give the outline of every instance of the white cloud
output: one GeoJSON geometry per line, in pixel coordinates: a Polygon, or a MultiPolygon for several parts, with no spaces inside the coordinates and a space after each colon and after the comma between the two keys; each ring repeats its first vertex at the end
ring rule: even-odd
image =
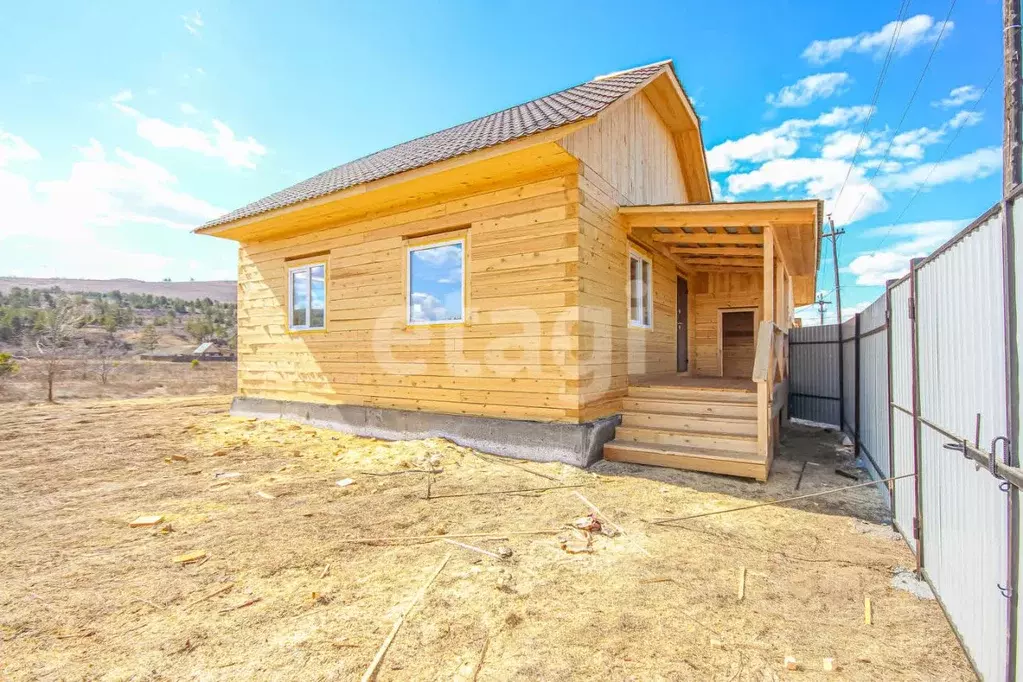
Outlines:
{"type": "Polygon", "coordinates": [[[876,184],[883,189],[891,190],[914,189],[923,182],[927,187],[954,182],[967,182],[989,176],[999,171],[1002,165],[1002,151],[1000,147],[988,147],[979,149],[962,156],[933,164],[923,164],[915,166],[903,172],[881,176],[877,179],[876,184]]]}
{"type": "Polygon", "coordinates": [[[947,124],[950,128],[955,129],[961,127],[967,127],[979,124],[983,119],[983,113],[978,111],[959,111],[954,116],[947,124]]]}
{"type": "Polygon", "coordinates": [[[954,26],[954,22],[939,22],[930,16],[921,14],[910,18],[902,22],[894,21],[884,25],[879,31],[860,33],[856,35],[825,40],[815,40],[803,51],[802,56],[811,63],[820,65],[837,60],[848,52],[871,55],[879,59],[886,54],[893,37],[897,33],[894,53],[901,55],[909,52],[918,46],[933,43],[940,36],[947,37],[954,26]]]}
{"type": "Polygon", "coordinates": [[[179,104],[179,108],[182,113],[186,115],[193,115],[198,113],[198,109],[193,105],[187,102],[183,102],[179,104]]]}
{"type": "Polygon", "coordinates": [[[960,107],[968,103],[978,101],[984,92],[979,87],[972,85],[964,85],[951,90],[948,96],[938,101],[932,102],[932,106],[947,108],[955,108],[960,107]]]}
{"type": "Polygon", "coordinates": [[[817,99],[826,98],[838,93],[843,90],[850,80],[848,73],[840,72],[809,75],[793,84],[783,87],[778,93],[768,94],[766,98],[767,103],[776,107],[798,107],[805,106],[817,99]]]}
{"type": "Polygon", "coordinates": [[[907,131],[896,135],[892,139],[889,154],[897,158],[913,159],[918,160],[923,158],[925,147],[939,142],[944,136],[946,128],[943,126],[936,130],[925,127],[907,131]]]}
{"type": "Polygon", "coordinates": [[[711,172],[724,172],[733,170],[738,163],[743,162],[761,163],[775,159],[791,157],[799,149],[799,140],[817,127],[837,127],[864,120],[873,110],[868,105],[854,107],[836,107],[814,119],[791,119],[768,131],[751,134],[735,140],[728,140],[714,147],[707,152],[708,166],[711,172]]]}
{"type": "Polygon", "coordinates": [[[813,158],[775,159],[750,172],[731,175],[728,179],[729,190],[737,195],[764,189],[781,190],[802,190],[812,196],[826,199],[826,212],[832,214],[836,224],[842,226],[886,209],[887,203],[880,191],[866,182],[862,167],[851,167],[848,161],[837,159],[813,158]],[[844,182],[845,188],[838,203],[833,202],[844,182]]]}
{"type": "Polygon", "coordinates": [[[185,125],[179,126],[160,119],[149,117],[137,110],[115,101],[114,107],[136,120],[136,133],[159,148],[179,148],[199,153],[209,157],[220,158],[233,167],[255,168],[257,159],[266,153],[266,148],[251,136],[245,139],[238,139],[230,127],[218,120],[212,120],[214,131],[208,132],[185,125]]]}
{"type": "Polygon", "coordinates": [[[432,295],[426,293],[414,292],[411,295],[411,319],[417,321],[441,321],[450,319],[453,317],[440,301],[432,295]]]}
{"type": "Polygon", "coordinates": [[[853,259],[846,270],[856,276],[855,284],[868,286],[883,285],[888,279],[896,279],[908,272],[911,259],[925,256],[947,240],[968,224],[969,220],[936,220],[930,221],[877,227],[865,232],[864,236],[887,238],[903,238],[890,247],[881,251],[874,250],[860,254],[853,259]]]}
{"type": "Polygon", "coordinates": [[[121,103],[129,101],[133,99],[133,94],[130,89],[126,89],[121,91],[116,94],[111,98],[112,102],[121,103]]]}
{"type": "Polygon", "coordinates": [[[192,13],[186,15],[182,15],[181,18],[187,31],[193,35],[198,35],[200,30],[204,25],[204,23],[199,12],[194,10],[192,13]]]}
{"type": "Polygon", "coordinates": [[[821,151],[822,158],[831,159],[851,158],[857,153],[857,148],[861,154],[871,154],[875,139],[869,133],[861,134],[846,130],[841,130],[829,134],[825,139],[821,151]]]}
{"type": "Polygon", "coordinates": [[[707,161],[710,172],[731,171],[735,166],[737,161],[763,162],[772,159],[792,156],[798,149],[798,141],[791,136],[782,135],[776,129],[761,133],[751,134],[737,140],[729,140],[717,145],[707,152],[707,161]]]}
{"type": "Polygon", "coordinates": [[[0,215],[0,240],[19,235],[45,238],[62,244],[95,241],[95,229],[123,225],[154,225],[176,229],[189,229],[223,213],[223,209],[176,189],[177,179],[161,166],[116,148],[114,158],[108,158],[102,145],[92,139],[89,145],[79,149],[81,158],[72,165],[68,179],[33,182],[22,175],[0,168],[0,203],[5,209],[0,215]]]}
{"type": "Polygon", "coordinates": [[[12,162],[29,161],[40,159],[40,153],[19,136],[0,130],[0,169],[12,162]]]}

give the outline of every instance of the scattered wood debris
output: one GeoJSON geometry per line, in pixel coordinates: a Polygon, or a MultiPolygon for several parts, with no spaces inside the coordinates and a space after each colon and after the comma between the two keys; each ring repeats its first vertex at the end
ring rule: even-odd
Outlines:
{"type": "Polygon", "coordinates": [[[179,454],[174,454],[170,456],[172,461],[181,462],[187,462],[190,460],[187,456],[179,454]]]}
{"type": "Polygon", "coordinates": [[[232,479],[240,477],[242,474],[238,472],[219,472],[214,474],[214,479],[232,479]]]}
{"type": "Polygon", "coordinates": [[[208,553],[204,550],[199,550],[176,556],[173,558],[173,562],[184,565],[196,562],[205,559],[208,553]]]}
{"type": "Polygon", "coordinates": [[[379,649],[369,667],[361,678],[362,682],[369,682],[375,679],[377,670],[389,647],[404,622],[409,616],[448,562],[453,554],[448,553],[444,558],[427,581],[420,589],[411,603],[403,614],[399,616],[387,637],[379,649]]]}
{"type": "Polygon", "coordinates": [[[276,496],[262,491],[256,491],[255,495],[263,499],[272,500],[276,499],[276,496]]]}
{"type": "Polygon", "coordinates": [[[785,669],[791,671],[795,671],[799,670],[799,665],[796,658],[792,656],[786,656],[784,659],[784,665],[785,669]]]}
{"type": "Polygon", "coordinates": [[[864,601],[864,624],[868,625],[872,625],[872,611],[871,600],[869,596],[865,596],[864,601]]]}
{"type": "Polygon", "coordinates": [[[347,478],[336,481],[336,485],[343,488],[351,485],[356,482],[350,478],[347,478]]]}
{"type": "Polygon", "coordinates": [[[746,569],[744,565],[739,568],[739,577],[738,598],[739,602],[743,600],[745,595],[746,579],[746,569]]]}
{"type": "Polygon", "coordinates": [[[149,527],[158,525],[163,522],[164,517],[161,515],[146,515],[138,517],[129,523],[129,527],[149,527]]]}
{"type": "MultiPolygon", "coordinates": [[[[466,549],[500,560],[504,559],[505,557],[498,553],[491,552],[484,549],[449,539],[445,539],[444,542],[466,549]]],[[[510,550],[508,550],[509,554],[510,557],[510,550]]]]}
{"type": "Polygon", "coordinates": [[[261,601],[263,599],[260,597],[255,597],[241,604],[223,609],[220,610],[219,613],[225,613],[237,610],[248,607],[261,601]]]}
{"type": "Polygon", "coordinates": [[[187,609],[197,604],[230,591],[234,587],[234,583],[227,583],[212,592],[189,603],[184,607],[187,609]]]}

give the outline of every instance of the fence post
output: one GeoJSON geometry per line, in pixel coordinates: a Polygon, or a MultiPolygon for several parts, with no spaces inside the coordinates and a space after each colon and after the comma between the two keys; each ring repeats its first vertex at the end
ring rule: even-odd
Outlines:
{"type": "MultiPolygon", "coordinates": [[[[1014,192],[1013,196],[1003,198],[1002,207],[1003,295],[1004,333],[1006,352],[1006,426],[1011,445],[1009,464],[1019,466],[1018,452],[1020,439],[1019,348],[1017,341],[1018,330],[1015,255],[1016,248],[1014,226],[1013,205],[1018,192],[1014,192]]],[[[1019,536],[1020,528],[1019,505],[1019,490],[1011,485],[1007,495],[1007,585],[1010,591],[1007,608],[1007,647],[1006,680],[1015,680],[1019,662],[1016,654],[1019,622],[1019,536]]]]}
{"type": "Polygon", "coordinates": [[[922,492],[922,456],[920,444],[921,427],[920,416],[920,390],[918,314],[917,308],[918,286],[918,267],[922,261],[921,257],[910,260],[910,286],[909,313],[911,329],[911,379],[913,426],[913,441],[915,497],[915,516],[913,522],[913,533],[916,540],[916,570],[919,577],[923,578],[924,556],[924,526],[922,492]]]}
{"type": "MultiPolygon", "coordinates": [[[[892,352],[892,341],[893,323],[891,311],[891,289],[896,280],[887,280],[885,287],[885,312],[886,334],[887,394],[888,438],[889,464],[889,477],[895,476],[894,430],[893,417],[894,409],[892,405],[894,399],[892,391],[893,383],[892,352]]],[[[895,521],[895,482],[891,480],[888,484],[890,495],[890,507],[892,514],[892,524],[894,529],[895,521]]]]}
{"type": "Polygon", "coordinates": [[[854,324],[854,421],[853,430],[854,428],[854,456],[858,458],[860,454],[861,402],[860,380],[861,370],[860,338],[861,328],[861,314],[856,312],[854,324]]]}

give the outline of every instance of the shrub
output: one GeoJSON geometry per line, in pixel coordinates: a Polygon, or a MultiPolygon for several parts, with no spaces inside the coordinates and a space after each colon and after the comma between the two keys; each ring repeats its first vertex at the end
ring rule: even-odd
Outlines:
{"type": "Polygon", "coordinates": [[[16,362],[11,354],[7,353],[0,353],[0,384],[2,384],[20,370],[20,365],[16,362]]]}
{"type": "Polygon", "coordinates": [[[195,358],[193,359],[192,359],[190,364],[193,369],[198,369],[200,365],[199,359],[195,358]]]}

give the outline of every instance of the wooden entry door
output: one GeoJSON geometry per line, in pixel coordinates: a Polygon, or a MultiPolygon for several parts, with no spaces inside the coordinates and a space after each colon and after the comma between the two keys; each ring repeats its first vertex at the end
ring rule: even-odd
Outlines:
{"type": "Polygon", "coordinates": [[[681,277],[677,277],[677,334],[676,338],[677,354],[677,372],[688,372],[688,281],[681,277]]]}
{"type": "Polygon", "coordinates": [[[751,379],[755,353],[755,338],[756,310],[722,310],[720,320],[720,337],[721,377],[751,379]]]}

